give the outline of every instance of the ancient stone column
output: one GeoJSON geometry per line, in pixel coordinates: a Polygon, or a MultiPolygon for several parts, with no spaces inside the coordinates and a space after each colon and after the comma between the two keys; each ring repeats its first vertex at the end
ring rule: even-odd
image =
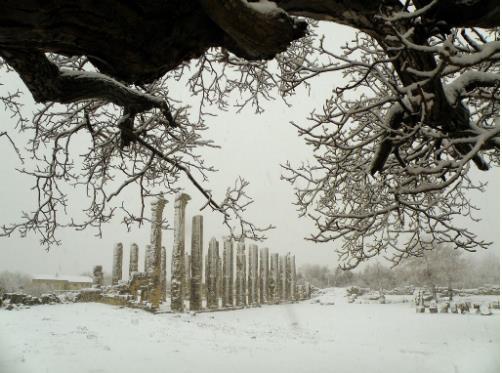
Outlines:
{"type": "Polygon", "coordinates": [[[246,305],[246,263],[245,246],[244,242],[240,242],[237,244],[236,263],[236,277],[235,281],[236,293],[236,305],[242,307],[246,305]]]}
{"type": "Polygon", "coordinates": [[[286,257],[284,256],[280,256],[279,259],[279,264],[280,278],[279,282],[280,286],[280,301],[284,303],[287,299],[287,281],[286,272],[287,274],[286,267],[286,257]]]}
{"type": "Polygon", "coordinates": [[[297,288],[296,271],[295,257],[293,254],[290,261],[291,265],[290,273],[291,271],[291,300],[294,301],[298,300],[297,292],[297,288]]]}
{"type": "Polygon", "coordinates": [[[242,260],[243,265],[242,284],[242,295],[244,307],[248,305],[246,293],[247,293],[247,275],[246,277],[247,271],[247,261],[245,245],[243,243],[242,260]]]}
{"type": "Polygon", "coordinates": [[[112,269],[112,285],[116,285],[121,279],[122,281],[122,269],[123,251],[123,247],[122,243],[117,243],[115,247],[114,246],[112,269]]]}
{"type": "Polygon", "coordinates": [[[233,298],[234,300],[233,290],[233,243],[230,238],[224,241],[223,267],[223,307],[233,307],[233,298]]]}
{"type": "Polygon", "coordinates": [[[286,285],[286,301],[290,301],[292,297],[291,278],[291,257],[290,253],[287,253],[285,258],[285,262],[286,266],[285,271],[286,282],[285,287],[286,285]]]}
{"type": "Polygon", "coordinates": [[[171,310],[177,312],[182,312],[184,307],[183,290],[183,283],[185,279],[185,271],[184,267],[185,261],[185,212],[186,206],[190,198],[187,194],[181,193],[176,197],[175,202],[174,227],[174,242],[172,254],[171,271],[171,310]]]}
{"type": "Polygon", "coordinates": [[[241,299],[242,290],[241,287],[242,265],[241,256],[241,244],[239,241],[236,245],[235,256],[235,305],[238,306],[242,306],[241,299]]]}
{"type": "Polygon", "coordinates": [[[223,306],[223,264],[221,256],[218,253],[217,264],[217,292],[218,306],[220,305],[219,304],[221,298],[221,303],[223,306]]]}
{"type": "Polygon", "coordinates": [[[147,244],[145,250],[145,257],[144,261],[145,269],[145,273],[150,274],[152,273],[154,268],[153,269],[152,264],[154,261],[154,249],[151,245],[147,244]]]}
{"type": "Polygon", "coordinates": [[[268,296],[269,264],[269,248],[262,248],[260,251],[260,266],[259,264],[260,272],[260,304],[264,304],[268,303],[268,296]]]}
{"type": "Polygon", "coordinates": [[[103,269],[101,265],[95,265],[93,269],[93,284],[97,286],[103,286],[104,284],[104,278],[103,269]]]}
{"type": "Polygon", "coordinates": [[[248,304],[253,305],[258,304],[258,247],[252,243],[249,248],[249,259],[248,282],[248,304]]]}
{"type": "Polygon", "coordinates": [[[210,241],[209,246],[207,257],[206,275],[207,291],[207,308],[212,309],[218,308],[218,274],[219,270],[218,266],[219,262],[219,244],[217,240],[213,237],[210,241]]]}
{"type": "Polygon", "coordinates": [[[208,254],[204,254],[204,281],[202,285],[203,290],[201,290],[201,297],[205,298],[206,302],[205,306],[207,309],[208,305],[208,297],[209,271],[209,263],[208,254]]]}
{"type": "Polygon", "coordinates": [[[146,272],[150,280],[150,288],[148,292],[148,300],[154,309],[158,308],[163,299],[162,292],[162,240],[162,230],[163,212],[166,202],[166,200],[162,197],[160,197],[151,203],[151,211],[152,215],[151,222],[151,229],[150,244],[147,248],[145,256],[147,254],[146,263],[147,267],[146,272]]]}
{"type": "Polygon", "coordinates": [[[161,299],[164,303],[165,302],[167,298],[167,257],[166,248],[162,245],[161,252],[161,278],[160,282],[161,288],[161,299]]]}
{"type": "Polygon", "coordinates": [[[143,272],[147,273],[148,261],[148,257],[147,253],[149,249],[149,245],[147,245],[145,246],[144,259],[144,263],[143,272]]]}
{"type": "Polygon", "coordinates": [[[305,286],[306,290],[305,289],[306,294],[306,298],[309,299],[311,298],[311,286],[309,282],[306,282],[305,286]]]}
{"type": "Polygon", "coordinates": [[[130,252],[129,273],[129,279],[133,278],[132,277],[132,273],[137,272],[138,272],[138,261],[139,249],[137,244],[133,243],[130,248],[130,252]]]}
{"type": "Polygon", "coordinates": [[[201,215],[197,215],[192,218],[192,231],[191,254],[191,261],[190,265],[191,269],[190,298],[190,309],[196,311],[200,310],[202,307],[202,297],[201,293],[202,287],[203,254],[203,218],[201,215]]]}
{"type": "Polygon", "coordinates": [[[276,304],[279,303],[280,298],[278,289],[279,283],[279,257],[277,253],[275,253],[270,255],[270,268],[269,291],[269,295],[270,303],[276,304]]]}
{"type": "Polygon", "coordinates": [[[191,255],[187,254],[185,254],[184,259],[184,274],[183,289],[184,299],[189,299],[190,297],[191,272],[191,255]]]}

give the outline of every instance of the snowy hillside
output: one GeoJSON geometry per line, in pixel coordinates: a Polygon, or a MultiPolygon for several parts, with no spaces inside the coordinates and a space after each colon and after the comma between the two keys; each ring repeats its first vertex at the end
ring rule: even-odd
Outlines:
{"type": "Polygon", "coordinates": [[[0,310],[0,373],[30,373],[49,372],[53,373],[146,372],[197,372],[242,373],[281,372],[319,372],[356,373],[362,372],[443,373],[499,372],[499,312],[491,316],[447,314],[416,314],[410,303],[376,304],[347,304],[343,289],[328,289],[316,299],[296,304],[271,306],[234,311],[195,314],[151,314],[143,311],[90,303],[41,306],[15,311],[0,310]]]}

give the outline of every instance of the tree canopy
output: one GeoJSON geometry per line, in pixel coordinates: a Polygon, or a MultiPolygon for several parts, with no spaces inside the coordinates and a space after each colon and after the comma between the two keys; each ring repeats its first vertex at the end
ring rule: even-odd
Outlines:
{"type": "MultiPolygon", "coordinates": [[[[284,177],[295,187],[300,214],[312,218],[317,226],[310,240],[321,242],[343,239],[343,245],[337,249],[346,268],[352,268],[370,257],[384,253],[395,263],[406,257],[420,255],[429,240],[469,250],[488,246],[486,242],[452,220],[458,215],[470,216],[474,208],[466,192],[483,187],[469,176],[472,165],[483,171],[499,164],[499,2],[491,0],[385,0],[373,1],[295,0],[259,1],[234,0],[164,1],[129,1],[7,0],[0,14],[0,67],[15,70],[40,106],[32,120],[27,120],[20,109],[18,92],[0,96],[6,108],[17,116],[19,130],[31,133],[26,155],[14,141],[10,141],[20,158],[29,157],[35,166],[20,170],[34,176],[39,205],[19,222],[3,226],[3,235],[39,231],[44,244],[56,243],[55,232],[59,226],[98,227],[109,220],[117,210],[109,204],[127,185],[139,185],[141,206],[139,214],[124,210],[126,224],[144,220],[144,198],[165,191],[176,191],[175,182],[184,174],[207,199],[207,206],[222,212],[233,236],[263,239],[263,230],[244,218],[245,207],[252,201],[245,193],[246,181],[240,178],[219,203],[204,184],[206,172],[214,171],[197,154],[197,148],[215,145],[204,137],[205,104],[211,103],[225,109],[228,96],[237,91],[243,96],[242,106],[253,105],[259,112],[261,100],[275,95],[290,96],[314,79],[339,70],[349,81],[335,88],[322,107],[305,120],[292,123],[313,149],[314,162],[301,165],[284,164],[284,177]],[[340,51],[331,51],[317,32],[319,21],[340,23],[358,30],[357,36],[340,51]],[[89,202],[84,221],[57,220],[69,199],[64,185],[84,186],[89,202]],[[169,88],[173,81],[184,80],[201,101],[196,115],[179,103],[169,88]],[[70,140],[84,133],[87,148],[81,166],[76,168],[70,140]],[[110,180],[121,179],[120,186],[110,186],[110,180]]],[[[0,136],[12,140],[7,131],[0,136]]]]}

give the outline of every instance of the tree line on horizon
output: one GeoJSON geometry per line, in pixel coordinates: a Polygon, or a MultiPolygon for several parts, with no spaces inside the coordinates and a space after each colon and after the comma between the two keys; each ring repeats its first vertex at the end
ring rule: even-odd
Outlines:
{"type": "Polygon", "coordinates": [[[369,288],[377,290],[382,289],[390,290],[399,287],[407,286],[422,287],[446,287],[454,289],[462,289],[475,288],[490,285],[500,285],[500,271],[499,258],[492,253],[476,260],[467,257],[470,255],[457,250],[442,248],[438,250],[427,251],[422,257],[412,257],[405,260],[400,264],[392,268],[379,262],[371,262],[363,268],[355,270],[343,270],[335,266],[312,264],[303,265],[299,269],[298,279],[304,280],[319,288],[355,286],[369,288]]]}

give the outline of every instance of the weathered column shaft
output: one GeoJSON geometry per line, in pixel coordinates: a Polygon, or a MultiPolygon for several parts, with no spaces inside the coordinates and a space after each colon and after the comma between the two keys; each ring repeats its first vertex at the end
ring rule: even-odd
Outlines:
{"type": "Polygon", "coordinates": [[[285,256],[281,256],[279,257],[279,261],[280,281],[279,279],[280,301],[284,303],[287,299],[287,294],[286,265],[286,258],[285,256]]]}
{"type": "Polygon", "coordinates": [[[145,254],[145,272],[150,275],[151,275],[154,269],[154,267],[152,264],[154,260],[154,249],[150,244],[146,245],[145,254]]]}
{"type": "Polygon", "coordinates": [[[258,247],[252,243],[249,248],[249,259],[248,282],[248,303],[251,305],[256,305],[258,302],[258,247]]]}
{"type": "Polygon", "coordinates": [[[236,273],[235,286],[236,290],[235,295],[236,301],[236,305],[241,307],[246,305],[246,266],[245,245],[242,241],[237,244],[236,263],[236,273]]]}
{"type": "Polygon", "coordinates": [[[291,257],[291,270],[290,268],[291,274],[291,300],[294,301],[298,300],[297,287],[296,272],[296,268],[295,257],[293,254],[291,257]]]}
{"type": "Polygon", "coordinates": [[[123,251],[123,247],[122,243],[117,243],[115,247],[114,248],[113,256],[112,271],[112,285],[116,285],[121,279],[122,281],[122,269],[123,251]]]}
{"type": "Polygon", "coordinates": [[[242,297],[243,305],[246,306],[248,305],[246,294],[247,290],[247,279],[246,275],[247,271],[247,260],[245,246],[243,246],[242,259],[243,266],[242,281],[242,297]]]}
{"type": "Polygon", "coordinates": [[[209,258],[207,253],[205,256],[204,254],[204,285],[206,288],[206,299],[207,297],[207,289],[209,282],[209,258]]]}
{"type": "Polygon", "coordinates": [[[204,256],[204,276],[203,291],[202,289],[201,294],[206,300],[206,309],[208,306],[208,300],[209,280],[209,263],[208,254],[207,254],[205,255],[204,256]]]}
{"type": "Polygon", "coordinates": [[[207,257],[206,276],[207,286],[207,308],[213,309],[218,308],[218,300],[219,258],[219,244],[217,240],[213,237],[210,241],[209,246],[207,257]]]}
{"type": "Polygon", "coordinates": [[[223,262],[221,257],[218,253],[217,264],[217,292],[218,306],[219,304],[219,300],[221,297],[222,303],[223,306],[223,262]]]}
{"type": "Polygon", "coordinates": [[[132,273],[137,272],[138,272],[138,263],[139,249],[137,244],[133,243],[130,248],[130,252],[129,271],[129,279],[133,278],[132,277],[132,273]]]}
{"type": "Polygon", "coordinates": [[[151,286],[148,298],[153,308],[157,309],[162,301],[162,276],[161,271],[162,231],[163,211],[167,200],[160,196],[157,200],[151,203],[152,218],[150,244],[147,248],[146,255],[148,256],[146,260],[147,267],[146,271],[150,279],[151,286]]]}
{"type": "Polygon", "coordinates": [[[184,259],[184,274],[183,289],[184,299],[189,299],[190,297],[191,272],[191,255],[187,254],[185,254],[184,259]]]}
{"type": "Polygon", "coordinates": [[[104,284],[104,277],[102,265],[95,265],[93,269],[93,284],[97,286],[103,286],[104,284]]]}
{"type": "Polygon", "coordinates": [[[167,257],[166,248],[162,245],[161,252],[161,279],[160,283],[161,293],[161,299],[163,302],[166,301],[167,295],[167,257]]]}
{"type": "Polygon", "coordinates": [[[185,211],[186,205],[191,198],[186,194],[182,193],[176,197],[175,202],[174,227],[174,242],[172,254],[171,271],[171,310],[177,312],[182,312],[184,308],[183,289],[183,283],[185,279],[185,211]]]}
{"type": "Polygon", "coordinates": [[[292,297],[292,293],[291,282],[292,284],[291,277],[291,256],[288,252],[285,259],[286,265],[285,271],[286,283],[286,301],[290,301],[292,297]]]}
{"type": "Polygon", "coordinates": [[[270,271],[269,290],[269,294],[270,302],[275,304],[279,302],[280,298],[279,293],[279,257],[277,253],[275,253],[270,255],[270,271]]]}
{"type": "Polygon", "coordinates": [[[233,307],[233,276],[233,242],[230,240],[225,240],[224,243],[223,269],[223,307],[233,307]]]}
{"type": "Polygon", "coordinates": [[[192,218],[192,231],[191,254],[191,261],[190,265],[191,269],[190,298],[190,309],[196,311],[200,310],[202,307],[202,296],[201,294],[203,262],[203,218],[201,215],[197,215],[192,218]]]}
{"type": "Polygon", "coordinates": [[[260,251],[260,267],[259,265],[260,271],[260,304],[264,304],[268,303],[268,289],[269,283],[268,285],[269,277],[269,248],[262,248],[260,251]]]}
{"type": "Polygon", "coordinates": [[[148,263],[148,256],[147,251],[148,253],[148,247],[150,245],[145,246],[144,258],[143,265],[144,263],[143,272],[147,273],[148,263]]]}

